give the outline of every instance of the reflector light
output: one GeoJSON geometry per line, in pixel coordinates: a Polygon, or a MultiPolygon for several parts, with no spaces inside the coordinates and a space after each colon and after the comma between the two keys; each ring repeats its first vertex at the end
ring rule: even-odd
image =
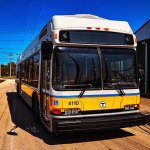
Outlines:
{"type": "Polygon", "coordinates": [[[92,27],[88,27],[85,29],[92,29],[92,27]]]}
{"type": "Polygon", "coordinates": [[[60,115],[61,113],[61,109],[53,109],[53,114],[60,115]]]}
{"type": "Polygon", "coordinates": [[[55,32],[54,37],[54,39],[57,39],[57,34],[55,32]]]}
{"type": "Polygon", "coordinates": [[[104,28],[105,31],[109,31],[109,28],[104,28]]]}
{"type": "Polygon", "coordinates": [[[140,105],[138,104],[134,106],[138,109],[140,109],[140,105]]]}
{"type": "Polygon", "coordinates": [[[135,38],[135,42],[136,44],[138,40],[136,36],[135,38]]]}

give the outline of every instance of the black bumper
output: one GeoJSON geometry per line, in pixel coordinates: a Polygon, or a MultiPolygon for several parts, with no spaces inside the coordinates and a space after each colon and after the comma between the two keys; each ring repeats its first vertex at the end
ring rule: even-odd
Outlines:
{"type": "Polygon", "coordinates": [[[77,118],[63,119],[53,118],[53,131],[56,132],[65,132],[86,131],[102,130],[106,130],[118,128],[129,127],[135,126],[144,125],[147,123],[147,118],[144,114],[140,113],[136,113],[132,114],[128,114],[118,115],[109,116],[91,117],[77,118]]]}

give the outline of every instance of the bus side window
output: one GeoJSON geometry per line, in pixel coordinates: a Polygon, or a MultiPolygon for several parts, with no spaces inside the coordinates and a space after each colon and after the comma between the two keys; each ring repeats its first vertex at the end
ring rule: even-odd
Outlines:
{"type": "Polygon", "coordinates": [[[29,64],[27,59],[25,62],[25,69],[24,67],[25,71],[25,83],[28,83],[28,78],[29,68],[29,64]]]}
{"type": "Polygon", "coordinates": [[[47,63],[47,85],[46,86],[47,90],[49,90],[50,82],[50,60],[48,60],[47,63]]]}
{"type": "Polygon", "coordinates": [[[32,78],[33,74],[32,76],[33,70],[32,72],[33,68],[32,63],[32,58],[30,58],[29,61],[29,69],[28,80],[28,84],[31,85],[32,85],[32,78]]]}
{"type": "Polygon", "coordinates": [[[20,71],[20,65],[19,65],[16,72],[16,78],[19,79],[20,78],[20,74],[19,69],[20,71]]]}
{"type": "Polygon", "coordinates": [[[24,61],[21,65],[21,82],[23,82],[24,84],[25,80],[25,64],[24,61]]]}
{"type": "Polygon", "coordinates": [[[32,74],[33,72],[32,85],[37,88],[38,87],[38,83],[39,71],[39,54],[36,54],[33,58],[33,70],[32,74]]]}

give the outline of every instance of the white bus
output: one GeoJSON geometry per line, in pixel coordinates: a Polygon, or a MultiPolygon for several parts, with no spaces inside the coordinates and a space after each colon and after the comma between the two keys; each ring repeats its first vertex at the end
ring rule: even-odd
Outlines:
{"type": "Polygon", "coordinates": [[[136,54],[136,47],[137,45],[136,38],[127,22],[123,21],[115,21],[102,18],[93,15],[82,14],[76,15],[53,16],[51,20],[47,23],[35,39],[23,52],[19,57],[17,62],[16,83],[17,93],[32,107],[35,120],[38,124],[41,121],[47,128],[51,132],[56,132],[97,130],[101,130],[113,128],[119,128],[145,124],[146,122],[145,116],[139,111],[140,99],[139,84],[137,63],[136,54]]]}

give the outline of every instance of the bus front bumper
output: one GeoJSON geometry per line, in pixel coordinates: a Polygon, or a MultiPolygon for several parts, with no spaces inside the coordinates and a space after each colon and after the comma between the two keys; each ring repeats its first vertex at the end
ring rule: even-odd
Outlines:
{"type": "Polygon", "coordinates": [[[134,126],[145,125],[147,122],[147,117],[143,114],[139,112],[135,113],[133,113],[114,115],[106,115],[94,116],[94,115],[90,117],[91,116],[85,117],[87,116],[81,117],[75,117],[77,116],[71,117],[55,117],[52,119],[53,125],[53,132],[68,132],[85,131],[104,130],[108,130],[118,128],[130,127],[134,126]]]}

